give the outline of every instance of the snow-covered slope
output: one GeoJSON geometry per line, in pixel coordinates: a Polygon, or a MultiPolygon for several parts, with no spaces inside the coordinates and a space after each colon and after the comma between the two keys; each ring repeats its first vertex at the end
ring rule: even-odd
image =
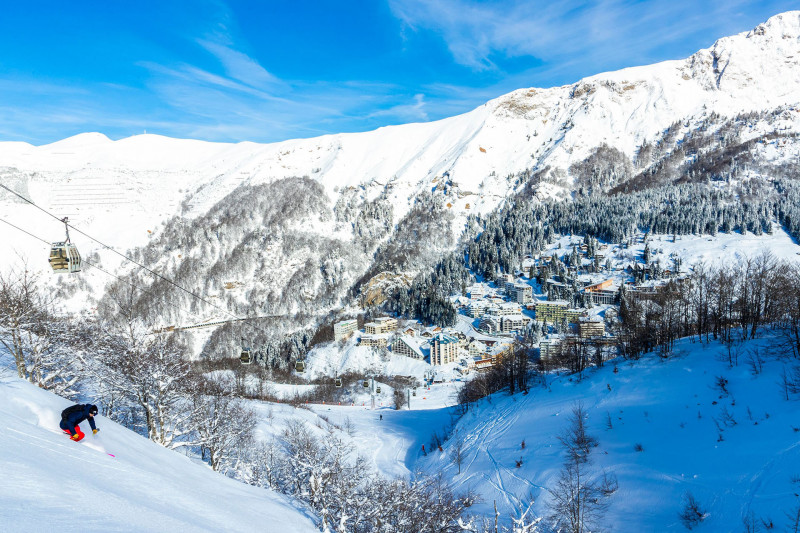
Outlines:
{"type": "MultiPolygon", "coordinates": [[[[224,144],[141,135],[113,142],[99,133],[84,134],[41,147],[15,142],[0,143],[0,179],[59,216],[68,216],[78,226],[104,242],[123,250],[146,244],[164,221],[177,214],[196,221],[239,185],[255,186],[294,176],[309,176],[320,184],[328,207],[349,204],[354,212],[364,212],[367,202],[378,198],[392,209],[387,233],[378,235],[378,243],[391,238],[393,227],[408,213],[416,198],[432,191],[454,216],[447,221],[457,237],[468,214],[490,212],[523,184],[513,175],[525,171],[541,171],[546,178],[539,188],[540,196],[568,196],[576,181],[569,168],[605,143],[633,160],[643,141],[657,141],[670,124],[694,124],[713,113],[729,117],[743,112],[782,109],[780,124],[769,120],[752,136],[779,128],[785,133],[800,132],[800,10],[774,16],[751,31],[720,40],[688,58],[592,76],[571,85],[547,89],[521,89],[491,101],[466,114],[434,122],[387,127],[365,133],[333,135],[264,145],[251,143],[224,144]]],[[[64,233],[58,222],[2,191],[0,197],[2,217],[47,240],[59,240],[64,233]]],[[[352,219],[308,221],[302,231],[358,247],[362,240],[352,219]]],[[[0,238],[38,266],[47,246],[0,223],[0,238]]],[[[340,277],[348,283],[360,277],[377,244],[371,242],[361,258],[345,258],[353,271],[340,277]]],[[[291,269],[269,281],[233,280],[268,293],[291,278],[291,269]]],[[[776,154],[765,150],[764,157],[779,158],[800,152],[796,141],[788,140],[776,154]]],[[[283,263],[300,266],[310,260],[318,267],[323,260],[306,252],[283,263]]],[[[100,245],[73,234],[85,254],[98,250],[100,245]]],[[[120,261],[105,252],[102,263],[114,269],[120,261]]],[[[88,282],[99,286],[109,279],[98,273],[88,282]]],[[[12,254],[3,254],[0,266],[19,260],[12,254]]]]}
{"type": "Polygon", "coordinates": [[[96,423],[101,430],[97,436],[88,435],[81,444],[72,442],[58,429],[61,411],[70,405],[68,401],[6,374],[0,380],[0,429],[4,437],[0,451],[0,522],[4,531],[29,532],[68,530],[104,533],[115,531],[170,532],[201,532],[274,530],[279,531],[316,531],[309,516],[275,493],[231,480],[177,453],[165,449],[101,416],[96,423]]]}
{"type": "Polygon", "coordinates": [[[604,523],[609,531],[685,531],[678,517],[685,493],[692,493],[707,516],[700,529],[710,531],[742,531],[742,518],[751,517],[758,523],[774,523],[775,530],[788,531],[790,519],[799,507],[797,467],[800,463],[800,421],[797,416],[797,401],[785,401],[779,382],[784,363],[775,359],[777,338],[769,337],[733,348],[739,365],[729,366],[725,347],[718,343],[703,344],[686,340],[677,344],[674,358],[664,361],[651,356],[634,363],[618,360],[593,371],[578,383],[575,376],[556,379],[547,388],[533,387],[528,395],[498,395],[482,402],[458,422],[442,453],[429,455],[425,468],[431,472],[441,472],[458,487],[475,489],[482,499],[474,511],[491,516],[494,501],[504,518],[525,508],[531,497],[537,500],[533,510],[544,517],[565,453],[558,438],[569,425],[570,412],[581,401],[587,414],[587,432],[599,441],[590,454],[592,475],[616,474],[620,489],[608,499],[610,505],[604,523]],[[459,474],[450,452],[460,438],[464,441],[464,460],[459,474]],[[759,353],[764,371],[755,375],[747,359],[759,353]],[[726,379],[725,392],[717,386],[718,378],[726,379]]]}

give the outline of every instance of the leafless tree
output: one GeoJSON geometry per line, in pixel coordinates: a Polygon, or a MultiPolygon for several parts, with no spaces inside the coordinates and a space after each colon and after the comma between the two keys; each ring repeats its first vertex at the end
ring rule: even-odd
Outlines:
{"type": "Polygon", "coordinates": [[[66,318],[57,316],[53,312],[54,298],[40,286],[38,275],[29,271],[25,264],[21,270],[13,270],[5,274],[0,274],[0,342],[14,358],[18,377],[26,379],[40,387],[54,392],[68,398],[76,397],[84,363],[81,353],[68,349],[72,334],[70,322],[66,318]]]}
{"type": "Polygon", "coordinates": [[[601,521],[608,506],[606,498],[616,490],[616,478],[604,474],[601,478],[591,471],[590,452],[598,444],[596,439],[587,433],[586,423],[587,413],[580,402],[573,408],[569,426],[559,438],[565,453],[565,461],[554,488],[550,490],[550,517],[556,529],[573,533],[582,533],[595,530],[601,521]]]}
{"type": "Polygon", "coordinates": [[[190,423],[197,433],[196,439],[201,449],[202,456],[208,458],[209,464],[214,471],[223,471],[229,468],[234,468],[243,450],[253,445],[253,434],[257,421],[255,413],[240,399],[234,397],[224,388],[213,382],[205,381],[192,397],[193,407],[192,412],[194,416],[190,423]]]}
{"type": "Polygon", "coordinates": [[[464,439],[460,437],[456,437],[452,443],[449,452],[449,456],[452,462],[457,466],[459,475],[461,472],[461,467],[465,459],[465,452],[466,452],[464,439]]]}

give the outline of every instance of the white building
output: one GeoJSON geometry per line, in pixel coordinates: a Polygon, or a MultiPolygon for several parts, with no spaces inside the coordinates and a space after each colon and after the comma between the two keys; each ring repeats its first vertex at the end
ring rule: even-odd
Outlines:
{"type": "Polygon", "coordinates": [[[372,335],[377,335],[391,332],[397,329],[398,325],[398,322],[396,318],[388,317],[380,317],[382,318],[377,318],[373,321],[365,324],[365,333],[372,335]]]}
{"type": "Polygon", "coordinates": [[[469,343],[468,348],[469,355],[474,358],[476,356],[482,356],[486,353],[487,349],[486,345],[480,341],[476,339],[469,343]]]}
{"type": "Polygon", "coordinates": [[[336,341],[348,338],[351,334],[357,330],[357,319],[351,319],[334,323],[334,337],[336,341]]]}
{"type": "Polygon", "coordinates": [[[379,334],[375,335],[369,334],[365,334],[360,337],[359,345],[363,346],[374,347],[379,347],[384,348],[388,346],[388,335],[384,334],[379,334]]]}
{"type": "Polygon", "coordinates": [[[558,336],[548,336],[548,337],[540,341],[540,359],[549,359],[557,357],[561,354],[562,346],[562,338],[558,336]]]}
{"type": "Polygon", "coordinates": [[[474,299],[473,300],[482,298],[486,293],[486,288],[480,283],[476,283],[467,289],[470,299],[474,299]]]}
{"type": "Polygon", "coordinates": [[[515,303],[509,302],[503,302],[503,303],[486,308],[485,314],[496,317],[522,314],[522,309],[520,305],[515,303]]]}
{"type": "Polygon", "coordinates": [[[404,335],[392,343],[392,353],[420,360],[424,359],[424,355],[422,349],[422,342],[420,342],[418,338],[404,335]]]}
{"type": "Polygon", "coordinates": [[[489,334],[498,332],[500,328],[499,319],[498,317],[489,316],[485,316],[480,319],[477,329],[478,330],[489,334]]]}
{"type": "Polygon", "coordinates": [[[517,303],[521,305],[526,305],[533,302],[533,297],[532,288],[530,285],[523,283],[516,283],[512,285],[510,292],[506,293],[517,303]]]}
{"type": "Polygon", "coordinates": [[[484,313],[489,304],[485,301],[480,300],[478,301],[472,301],[469,305],[467,309],[468,316],[475,318],[480,318],[484,313]]]}
{"type": "Polygon", "coordinates": [[[578,324],[579,337],[583,338],[596,337],[602,337],[605,333],[605,326],[603,320],[595,317],[591,318],[585,317],[580,317],[578,324]]]}
{"type": "Polygon", "coordinates": [[[517,315],[509,315],[500,317],[500,331],[504,333],[518,332],[523,330],[530,320],[531,319],[521,314],[517,315]]]}
{"type": "Polygon", "coordinates": [[[459,340],[455,337],[441,333],[437,333],[430,341],[431,346],[430,357],[430,361],[432,365],[444,365],[456,361],[458,357],[459,340]]]}

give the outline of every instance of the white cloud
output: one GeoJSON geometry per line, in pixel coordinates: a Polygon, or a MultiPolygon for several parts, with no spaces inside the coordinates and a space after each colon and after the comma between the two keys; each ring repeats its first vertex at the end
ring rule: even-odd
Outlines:
{"type": "Polygon", "coordinates": [[[282,85],[281,81],[270,73],[255,60],[246,54],[233,48],[228,45],[206,39],[199,39],[197,42],[220,61],[228,77],[257,88],[264,88],[282,85]]]}
{"type": "Polygon", "coordinates": [[[425,109],[426,105],[424,94],[419,93],[413,96],[413,103],[405,103],[399,104],[367,114],[367,118],[375,118],[388,117],[396,120],[409,121],[428,121],[429,117],[425,109]]]}
{"type": "MultiPolygon", "coordinates": [[[[750,29],[742,26],[748,18],[742,8],[756,5],[762,12],[768,3],[778,10],[791,4],[784,0],[757,2],[753,0],[712,0],[700,3],[690,0],[649,0],[638,2],[627,0],[575,0],[559,1],[501,0],[493,2],[480,2],[476,0],[389,0],[392,11],[409,29],[416,31],[432,31],[442,37],[456,62],[476,70],[501,69],[502,58],[535,57],[546,63],[569,59],[584,64],[598,62],[604,65],[610,61],[630,65],[664,59],[656,53],[662,47],[669,44],[687,44],[684,37],[701,32],[709,34],[709,46],[713,37],[750,29]]],[[[679,51],[687,56],[693,49],[679,51]]],[[[602,65],[595,72],[606,68],[602,65]]]]}

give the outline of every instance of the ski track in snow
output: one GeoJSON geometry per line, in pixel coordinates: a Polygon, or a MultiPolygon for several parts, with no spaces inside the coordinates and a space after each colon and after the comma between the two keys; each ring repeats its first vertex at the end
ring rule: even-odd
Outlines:
{"type": "MultiPolygon", "coordinates": [[[[52,447],[55,446],[66,449],[71,447],[64,445],[56,444],[40,438],[7,427],[5,431],[10,431],[24,436],[24,438],[16,437],[12,435],[7,435],[7,437],[24,443],[33,446],[75,459],[92,465],[122,472],[128,472],[128,470],[111,465],[106,462],[93,461],[86,457],[64,452],[52,447]],[[34,442],[31,438],[48,444],[48,446],[34,442]]],[[[74,447],[80,446],[81,442],[77,442],[74,447]]]]}

